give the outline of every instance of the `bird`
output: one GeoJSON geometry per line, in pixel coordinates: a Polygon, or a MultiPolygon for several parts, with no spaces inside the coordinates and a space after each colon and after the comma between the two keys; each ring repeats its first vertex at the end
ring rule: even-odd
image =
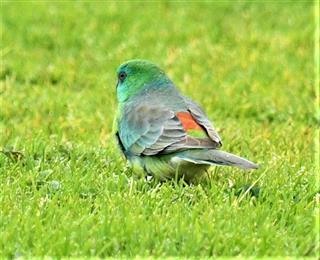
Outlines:
{"type": "Polygon", "coordinates": [[[178,179],[183,178],[187,183],[205,174],[211,166],[234,166],[244,169],[257,169],[258,165],[248,160],[238,156],[221,150],[222,142],[220,137],[202,108],[188,97],[182,95],[173,82],[161,68],[147,60],[135,59],[126,61],[118,67],[117,72],[116,96],[118,105],[114,121],[114,134],[120,149],[135,173],[145,177],[150,176],[159,180],[178,179]]]}

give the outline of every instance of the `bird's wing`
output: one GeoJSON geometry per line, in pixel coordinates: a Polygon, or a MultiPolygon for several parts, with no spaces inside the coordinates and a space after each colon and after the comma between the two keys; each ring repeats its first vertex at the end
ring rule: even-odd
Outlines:
{"type": "Polygon", "coordinates": [[[220,137],[216,131],[212,124],[200,106],[193,102],[191,99],[184,97],[188,110],[191,114],[193,118],[197,121],[197,123],[203,127],[206,131],[211,140],[216,143],[218,147],[222,146],[222,142],[220,137]]]}
{"type": "Polygon", "coordinates": [[[146,104],[143,102],[130,108],[125,109],[124,115],[119,123],[119,136],[125,150],[130,153],[136,155],[144,155],[167,154],[181,150],[199,148],[215,148],[219,145],[208,136],[208,132],[205,127],[199,124],[191,112],[187,111],[176,112],[163,106],[146,104]]]}

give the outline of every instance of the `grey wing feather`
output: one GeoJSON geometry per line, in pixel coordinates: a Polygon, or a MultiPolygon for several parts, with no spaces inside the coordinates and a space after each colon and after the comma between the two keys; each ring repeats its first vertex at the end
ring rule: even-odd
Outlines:
{"type": "Polygon", "coordinates": [[[221,139],[204,113],[201,108],[190,100],[186,98],[185,101],[186,107],[180,110],[189,111],[194,118],[204,129],[207,132],[208,138],[197,138],[188,136],[180,121],[173,110],[156,103],[150,106],[150,102],[143,102],[129,106],[125,109],[125,113],[119,125],[120,130],[119,135],[124,147],[127,152],[137,155],[147,155],[166,154],[188,149],[209,148],[217,148],[221,146],[221,139]]]}
{"type": "Polygon", "coordinates": [[[159,106],[154,106],[146,105],[142,103],[142,104],[135,106],[129,110],[125,111],[125,120],[120,123],[120,128],[127,130],[125,131],[121,131],[120,136],[121,140],[126,140],[123,142],[126,149],[132,153],[138,155],[142,154],[147,155],[154,155],[162,151],[167,147],[186,138],[186,134],[180,122],[173,112],[166,108],[159,106]]]}
{"type": "Polygon", "coordinates": [[[203,126],[207,132],[208,136],[215,142],[219,145],[218,146],[219,148],[222,144],[220,136],[218,134],[210,121],[207,117],[205,113],[201,108],[201,107],[194,102],[190,99],[186,97],[184,97],[189,111],[199,124],[203,126]]]}

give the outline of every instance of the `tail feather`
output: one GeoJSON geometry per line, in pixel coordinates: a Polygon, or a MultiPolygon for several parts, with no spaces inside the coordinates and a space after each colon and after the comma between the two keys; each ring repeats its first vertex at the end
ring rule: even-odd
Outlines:
{"type": "Polygon", "coordinates": [[[248,160],[233,154],[219,150],[209,149],[211,150],[190,150],[183,152],[178,155],[179,158],[183,160],[192,162],[196,164],[203,164],[218,165],[235,166],[244,169],[256,169],[260,166],[248,160]]]}

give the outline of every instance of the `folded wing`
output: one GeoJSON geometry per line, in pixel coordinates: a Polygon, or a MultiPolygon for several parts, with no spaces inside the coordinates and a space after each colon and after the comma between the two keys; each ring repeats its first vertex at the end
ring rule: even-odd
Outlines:
{"type": "Polygon", "coordinates": [[[130,109],[125,109],[125,115],[119,123],[119,131],[118,136],[126,152],[136,155],[146,155],[167,154],[183,150],[205,148],[217,148],[221,146],[220,138],[207,118],[199,107],[187,100],[186,102],[187,106],[183,111],[174,111],[162,106],[146,104],[143,102],[130,109]]]}

